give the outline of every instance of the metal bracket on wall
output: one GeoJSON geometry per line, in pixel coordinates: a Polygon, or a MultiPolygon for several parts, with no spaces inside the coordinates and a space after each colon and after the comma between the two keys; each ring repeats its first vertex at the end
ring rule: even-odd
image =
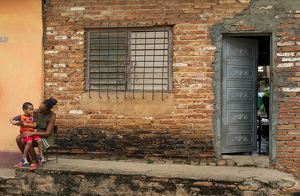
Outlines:
{"type": "Polygon", "coordinates": [[[0,37],[0,42],[7,42],[8,41],[8,37],[0,37]]]}

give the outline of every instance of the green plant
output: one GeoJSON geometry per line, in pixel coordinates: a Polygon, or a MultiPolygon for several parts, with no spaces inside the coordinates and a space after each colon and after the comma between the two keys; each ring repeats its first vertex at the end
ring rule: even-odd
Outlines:
{"type": "Polygon", "coordinates": [[[187,161],[187,164],[191,164],[191,161],[187,161]]]}
{"type": "Polygon", "coordinates": [[[260,87],[262,83],[262,81],[260,81],[257,83],[258,87],[258,88],[260,92],[260,87]]]}
{"type": "Polygon", "coordinates": [[[209,163],[207,160],[206,165],[209,165],[210,162],[209,163]]]}
{"type": "Polygon", "coordinates": [[[269,181],[269,184],[272,188],[274,186],[274,182],[273,181],[269,181]]]}
{"type": "Polygon", "coordinates": [[[269,86],[266,86],[263,91],[264,93],[264,97],[269,97],[270,91],[269,93],[270,89],[269,86]]]}
{"type": "Polygon", "coordinates": [[[260,104],[259,111],[262,112],[266,112],[265,109],[264,104],[262,104],[261,106],[260,104]]]}
{"type": "Polygon", "coordinates": [[[150,160],[147,160],[147,164],[153,164],[153,160],[152,159],[148,159],[150,160]]]}

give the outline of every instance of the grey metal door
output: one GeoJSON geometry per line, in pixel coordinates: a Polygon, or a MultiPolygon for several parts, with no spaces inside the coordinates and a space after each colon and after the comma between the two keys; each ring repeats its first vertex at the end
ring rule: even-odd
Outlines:
{"type": "Polygon", "coordinates": [[[258,41],[256,40],[230,37],[224,37],[223,41],[222,56],[222,128],[221,132],[222,153],[230,153],[255,151],[257,148],[257,130],[256,126],[257,112],[257,73],[258,51],[258,41]]]}

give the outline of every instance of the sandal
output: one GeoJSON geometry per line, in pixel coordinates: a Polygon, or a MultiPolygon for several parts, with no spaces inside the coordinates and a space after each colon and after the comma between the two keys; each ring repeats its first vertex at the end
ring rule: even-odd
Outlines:
{"type": "Polygon", "coordinates": [[[46,162],[46,161],[42,155],[40,158],[39,156],[39,161],[43,164],[47,163],[46,162]]]}
{"type": "Polygon", "coordinates": [[[21,157],[21,159],[23,166],[30,166],[30,164],[27,159],[28,158],[25,158],[21,157]]]}
{"type": "Polygon", "coordinates": [[[32,171],[33,170],[37,169],[40,165],[38,164],[31,164],[28,170],[32,171]]]}
{"type": "Polygon", "coordinates": [[[24,167],[23,163],[22,162],[18,163],[19,164],[12,166],[15,168],[24,167]]]}

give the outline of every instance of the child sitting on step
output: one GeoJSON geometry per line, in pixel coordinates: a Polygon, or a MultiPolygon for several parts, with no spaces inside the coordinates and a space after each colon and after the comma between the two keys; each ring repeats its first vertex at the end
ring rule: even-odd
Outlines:
{"type": "MultiPolygon", "coordinates": [[[[37,120],[33,114],[34,110],[34,109],[33,105],[29,102],[25,102],[22,107],[24,114],[16,116],[16,117],[10,119],[10,121],[13,125],[20,126],[20,135],[22,136],[23,133],[27,131],[34,132],[33,128],[36,128],[37,124],[37,120]]],[[[21,158],[22,164],[18,164],[21,165],[26,166],[30,166],[27,155],[30,148],[31,148],[33,140],[37,142],[40,157],[39,158],[40,162],[44,164],[46,162],[43,156],[43,152],[42,149],[43,149],[41,140],[39,136],[34,136],[32,137],[23,137],[21,142],[25,145],[23,155],[21,158]]]]}

